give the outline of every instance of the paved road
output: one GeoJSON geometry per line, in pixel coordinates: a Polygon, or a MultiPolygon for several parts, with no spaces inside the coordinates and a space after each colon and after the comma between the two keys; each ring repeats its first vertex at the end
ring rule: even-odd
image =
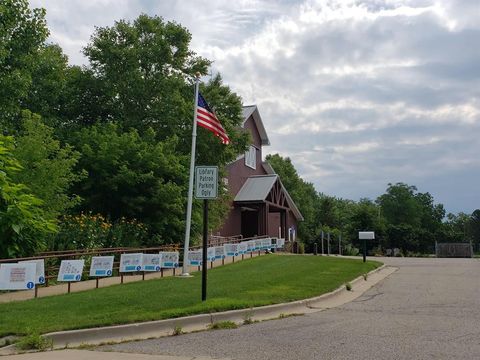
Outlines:
{"type": "Polygon", "coordinates": [[[234,330],[211,331],[166,338],[101,347],[99,350],[185,356],[203,356],[215,358],[250,359],[421,359],[480,359],[480,261],[475,259],[416,259],[386,258],[384,263],[400,268],[395,273],[352,302],[337,308],[308,315],[264,322],[241,327],[234,330]]]}

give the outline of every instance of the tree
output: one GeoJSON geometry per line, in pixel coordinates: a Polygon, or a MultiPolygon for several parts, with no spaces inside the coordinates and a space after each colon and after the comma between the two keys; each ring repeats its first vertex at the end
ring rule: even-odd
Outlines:
{"type": "Polygon", "coordinates": [[[313,249],[313,244],[320,234],[320,224],[318,220],[319,215],[318,208],[318,195],[312,184],[308,183],[301,179],[292,163],[290,158],[283,158],[278,154],[267,155],[266,160],[272,167],[279,176],[283,184],[304,217],[304,221],[299,223],[298,232],[299,238],[306,244],[310,251],[313,249]]]}
{"type": "Polygon", "coordinates": [[[21,166],[13,155],[13,138],[0,135],[0,236],[2,240],[0,243],[0,258],[10,258],[33,255],[37,251],[44,248],[46,235],[56,231],[55,224],[51,221],[47,220],[41,207],[42,201],[30,193],[25,185],[15,182],[11,179],[11,175],[21,170],[21,166]]]}
{"type": "Polygon", "coordinates": [[[4,131],[11,132],[17,128],[17,122],[21,107],[20,103],[27,97],[32,84],[32,72],[40,48],[48,36],[48,30],[46,26],[45,9],[30,9],[27,0],[5,0],[0,3],[0,112],[2,116],[0,123],[4,131]]]}
{"type": "Polygon", "coordinates": [[[124,217],[128,219],[135,218],[148,225],[152,233],[161,235],[165,242],[180,242],[182,233],[184,212],[184,195],[188,172],[186,165],[189,159],[177,153],[178,141],[174,136],[163,142],[157,142],[155,132],[150,128],[142,137],[135,129],[123,133],[116,124],[99,124],[82,129],[73,136],[73,144],[82,151],[82,157],[79,162],[79,168],[88,172],[88,177],[74,186],[74,190],[84,199],[80,209],[108,216],[113,222],[124,217]]]}
{"type": "Polygon", "coordinates": [[[83,175],[73,172],[81,154],[68,145],[62,146],[54,136],[53,129],[43,123],[39,115],[33,114],[26,109],[22,114],[22,127],[16,139],[16,147],[13,152],[23,169],[11,175],[12,179],[19,183],[25,184],[35,196],[42,200],[42,206],[48,219],[54,220],[66,211],[79,203],[79,197],[68,193],[72,184],[80,180],[83,175]]]}
{"type": "Polygon", "coordinates": [[[144,14],[131,22],[122,20],[115,23],[114,27],[97,28],[90,44],[85,48],[84,53],[89,59],[94,76],[102,81],[107,100],[105,106],[109,111],[101,121],[113,118],[125,129],[132,127],[142,132],[152,127],[160,140],[177,134],[180,138],[187,136],[184,121],[191,118],[192,94],[187,84],[191,84],[195,72],[206,74],[209,61],[194,54],[189,48],[191,36],[187,29],[173,22],[166,22],[158,16],[150,17],[144,14]]]}

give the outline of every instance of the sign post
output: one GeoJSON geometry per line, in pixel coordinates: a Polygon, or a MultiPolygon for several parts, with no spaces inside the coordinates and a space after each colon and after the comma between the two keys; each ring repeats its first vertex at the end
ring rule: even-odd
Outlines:
{"type": "Polygon", "coordinates": [[[359,240],[363,240],[363,262],[366,262],[366,252],[367,254],[366,245],[366,240],[371,240],[375,239],[375,235],[374,232],[370,231],[371,232],[359,232],[359,240]]]}
{"type": "Polygon", "coordinates": [[[202,301],[206,301],[207,293],[207,268],[208,260],[207,256],[208,242],[208,199],[216,199],[218,191],[218,167],[214,166],[196,166],[195,169],[195,198],[204,200],[203,209],[203,236],[202,259],[202,301]]]}

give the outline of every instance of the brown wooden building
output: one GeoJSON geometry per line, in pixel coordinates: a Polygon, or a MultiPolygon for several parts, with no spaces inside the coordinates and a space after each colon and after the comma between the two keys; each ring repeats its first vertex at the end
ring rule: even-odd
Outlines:
{"type": "Polygon", "coordinates": [[[303,217],[282,183],[280,178],[269,164],[263,161],[262,152],[262,146],[270,145],[269,140],[257,107],[254,105],[243,108],[244,121],[243,127],[251,133],[253,141],[248,150],[227,166],[228,175],[224,181],[234,199],[229,215],[223,226],[219,231],[219,235],[228,236],[243,235],[243,237],[251,237],[257,235],[269,235],[273,237],[281,237],[287,239],[294,237],[296,232],[298,221],[303,221],[303,217]]]}

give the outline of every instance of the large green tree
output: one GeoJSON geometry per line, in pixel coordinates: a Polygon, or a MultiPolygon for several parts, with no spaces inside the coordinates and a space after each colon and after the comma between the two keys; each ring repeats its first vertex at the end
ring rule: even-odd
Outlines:
{"type": "Polygon", "coordinates": [[[13,138],[0,135],[0,235],[1,239],[0,244],[0,258],[9,258],[32,255],[38,250],[43,250],[45,243],[46,235],[56,230],[54,223],[46,219],[41,200],[31,194],[26,186],[12,180],[11,176],[20,171],[21,167],[19,163],[15,158],[13,154],[14,147],[13,142],[13,138]]]}
{"type": "Polygon", "coordinates": [[[75,191],[84,199],[81,208],[86,211],[103,214],[115,220],[125,217],[130,219],[135,218],[149,225],[152,232],[161,236],[166,242],[179,241],[183,226],[184,202],[183,196],[187,182],[188,170],[184,167],[188,160],[177,152],[178,139],[172,137],[165,141],[158,143],[154,129],[147,130],[141,137],[137,130],[121,131],[116,124],[99,124],[83,128],[72,137],[73,144],[83,153],[78,166],[87,172],[88,176],[74,187],[75,191]]]}
{"type": "Polygon", "coordinates": [[[48,30],[46,26],[44,9],[30,9],[27,0],[3,0],[0,4],[0,112],[2,116],[0,122],[3,132],[11,133],[17,129],[21,105],[28,97],[33,81],[33,74],[40,51],[48,35],[48,30]]]}
{"type": "Polygon", "coordinates": [[[12,178],[17,182],[27,185],[32,193],[42,201],[42,206],[48,219],[54,220],[80,202],[79,197],[71,194],[70,189],[73,183],[81,179],[82,175],[73,171],[80,157],[80,153],[76,151],[69,145],[62,145],[55,137],[53,128],[44,124],[40,116],[25,109],[22,113],[21,125],[16,141],[15,155],[22,167],[22,170],[12,174],[12,178]]]}

